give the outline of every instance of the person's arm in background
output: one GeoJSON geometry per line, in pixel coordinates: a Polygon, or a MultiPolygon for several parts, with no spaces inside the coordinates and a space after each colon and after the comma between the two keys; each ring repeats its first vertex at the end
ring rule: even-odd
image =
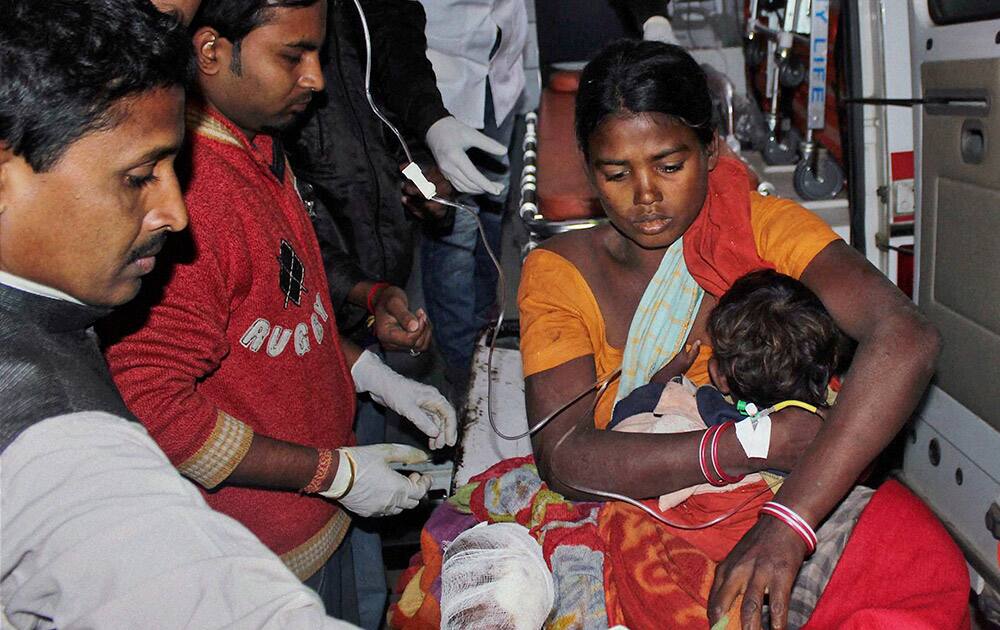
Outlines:
{"type": "MultiPolygon", "coordinates": [[[[941,344],[940,335],[904,294],[848,244],[838,240],[828,245],[808,265],[800,279],[820,298],[840,328],[859,343],[852,363],[843,380],[844,385],[819,432],[787,478],[774,500],[797,512],[815,530],[853,486],[862,473],[897,434],[912,413],[932,375],[941,344]]],[[[718,567],[709,600],[710,623],[719,621],[739,594],[743,594],[741,613],[743,628],[759,628],[765,590],[769,598],[772,627],[784,628],[792,586],[807,551],[803,542],[791,528],[774,518],[760,518],[718,567]]]]}
{"type": "Polygon", "coordinates": [[[306,191],[305,195],[312,206],[311,218],[320,248],[334,313],[340,311],[347,302],[370,312],[375,318],[372,328],[381,345],[387,350],[405,350],[424,351],[428,349],[431,341],[431,326],[425,312],[421,309],[414,313],[410,311],[408,297],[403,289],[392,285],[387,286],[365,273],[348,247],[332,216],[318,197],[306,191]]]}
{"type": "Polygon", "coordinates": [[[465,150],[474,147],[495,155],[506,155],[507,148],[453,117],[444,107],[432,65],[426,56],[427,42],[425,34],[426,18],[422,4],[415,0],[361,0],[372,37],[372,92],[400,121],[408,132],[426,142],[438,167],[453,187],[462,192],[476,194],[484,192],[499,194],[501,185],[491,181],[477,169],[467,155],[465,150]]]}
{"type": "Polygon", "coordinates": [[[237,627],[251,629],[318,628],[330,629],[353,628],[351,624],[326,617],[321,600],[305,586],[255,536],[235,520],[208,507],[196,489],[180,476],[146,432],[135,423],[105,413],[85,412],[49,418],[26,430],[4,451],[0,516],[4,540],[0,555],[3,613],[14,627],[34,627],[38,623],[63,627],[127,628],[237,627]]]}
{"type": "Polygon", "coordinates": [[[384,104],[415,137],[424,138],[429,128],[440,119],[450,115],[443,103],[432,65],[426,55],[427,43],[425,33],[426,19],[423,7],[417,0],[361,0],[372,37],[372,90],[379,102],[384,104]]]}

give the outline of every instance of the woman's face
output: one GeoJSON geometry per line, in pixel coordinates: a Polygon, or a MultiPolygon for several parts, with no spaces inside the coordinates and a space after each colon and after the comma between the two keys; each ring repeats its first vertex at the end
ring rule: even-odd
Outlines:
{"type": "Polygon", "coordinates": [[[702,146],[693,130],[663,114],[651,112],[607,117],[589,138],[589,174],[610,221],[624,236],[644,249],[667,248],[684,233],[698,215],[706,196],[708,175],[717,162],[714,140],[708,148],[702,146]]]}

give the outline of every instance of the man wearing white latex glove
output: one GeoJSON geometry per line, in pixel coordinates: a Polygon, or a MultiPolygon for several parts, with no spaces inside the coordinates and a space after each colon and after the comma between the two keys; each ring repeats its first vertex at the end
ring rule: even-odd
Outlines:
{"type": "Polygon", "coordinates": [[[436,121],[428,130],[425,137],[427,144],[433,155],[438,167],[454,188],[463,193],[499,195],[504,189],[503,183],[491,181],[477,169],[466,153],[468,149],[474,147],[497,156],[505,156],[508,147],[476,130],[452,116],[447,116],[436,121]]]}
{"type": "Polygon", "coordinates": [[[366,517],[395,515],[406,509],[414,508],[428,491],[431,483],[430,477],[415,472],[406,477],[390,467],[391,463],[415,464],[427,461],[428,455],[419,449],[401,444],[378,444],[365,446],[337,448],[339,456],[337,470],[329,488],[317,494],[336,500],[345,508],[358,515],[366,517]]]}
{"type": "MultiPolygon", "coordinates": [[[[465,160],[471,132],[459,129],[459,124],[478,131],[505,147],[510,147],[517,114],[532,108],[525,94],[526,76],[524,68],[530,33],[526,0],[420,0],[425,12],[426,58],[431,62],[444,108],[455,120],[442,113],[435,123],[454,147],[450,155],[465,160]]],[[[454,391],[462,391],[468,382],[477,338],[483,327],[496,318],[497,275],[485,251],[486,245],[499,252],[504,211],[507,207],[511,165],[505,151],[496,156],[486,155],[475,162],[479,175],[494,183],[484,194],[469,194],[458,199],[476,212],[456,210],[452,229],[421,239],[421,273],[428,316],[434,327],[432,338],[445,363],[445,376],[454,391]]],[[[439,130],[432,127],[424,134],[441,170],[459,192],[468,190],[436,145],[439,130]]]]}
{"type": "Polygon", "coordinates": [[[454,445],[457,438],[457,420],[454,408],[436,388],[406,378],[392,370],[373,353],[365,349],[350,369],[357,393],[368,392],[376,402],[393,410],[409,420],[429,438],[429,446],[433,449],[454,445]]]}

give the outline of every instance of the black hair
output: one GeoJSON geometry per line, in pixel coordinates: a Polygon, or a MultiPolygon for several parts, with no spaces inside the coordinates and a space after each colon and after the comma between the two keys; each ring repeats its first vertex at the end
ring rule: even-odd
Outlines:
{"type": "Polygon", "coordinates": [[[0,142],[25,160],[37,173],[53,168],[70,144],[95,131],[113,128],[120,120],[124,110],[117,107],[123,99],[159,88],[186,84],[192,69],[191,43],[182,24],[173,16],[159,12],[149,0],[0,0],[0,142]]]}
{"type": "Polygon", "coordinates": [[[703,147],[712,141],[714,132],[712,100],[704,72],[695,60],[681,47],[653,41],[619,40],[605,47],[583,70],[576,99],[575,118],[577,140],[585,157],[589,160],[589,139],[607,116],[637,114],[654,112],[663,114],[693,130],[703,147]]]}
{"type": "Polygon", "coordinates": [[[772,270],[760,270],[748,274],[737,280],[721,298],[709,317],[708,329],[718,369],[725,378],[734,398],[766,407],[785,400],[794,399],[820,406],[826,406],[828,384],[845,356],[846,340],[817,296],[800,281],[772,270]]]}
{"type": "Polygon", "coordinates": [[[213,28],[223,37],[233,43],[233,52],[230,70],[238,77],[241,73],[241,41],[252,31],[268,22],[276,9],[285,8],[308,7],[320,1],[318,0],[203,0],[192,22],[192,31],[207,26],[213,28]]]}

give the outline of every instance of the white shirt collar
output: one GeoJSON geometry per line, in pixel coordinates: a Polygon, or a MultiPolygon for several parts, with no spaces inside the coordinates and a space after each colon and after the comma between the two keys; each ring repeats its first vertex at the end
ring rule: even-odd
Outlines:
{"type": "Polygon", "coordinates": [[[69,302],[83,305],[84,303],[66,293],[39,283],[18,276],[5,271],[0,270],[0,283],[7,286],[40,296],[69,302]]]}

